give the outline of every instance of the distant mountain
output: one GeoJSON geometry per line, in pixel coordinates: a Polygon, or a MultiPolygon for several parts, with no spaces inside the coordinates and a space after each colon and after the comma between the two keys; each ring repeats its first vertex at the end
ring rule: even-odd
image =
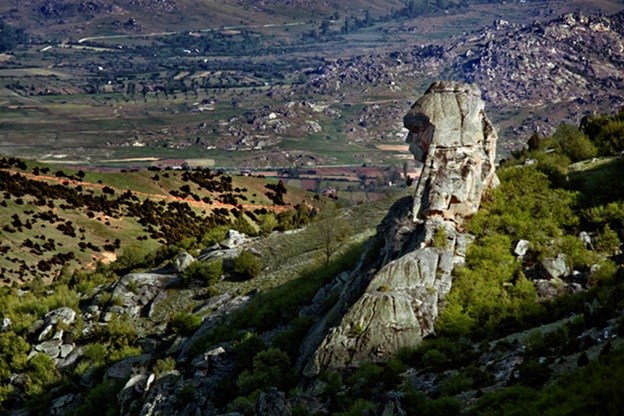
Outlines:
{"type": "Polygon", "coordinates": [[[624,103],[620,92],[624,87],[624,12],[607,17],[597,15],[569,14],[545,23],[536,23],[522,27],[515,27],[504,21],[498,21],[490,28],[453,46],[447,53],[454,55],[452,74],[478,84],[484,89],[485,98],[497,108],[518,109],[548,108],[532,121],[532,129],[546,128],[553,122],[578,120],[581,110],[603,110],[617,111],[624,103]]]}
{"type": "Polygon", "coordinates": [[[269,1],[233,0],[215,1],[185,0],[15,0],[0,3],[0,18],[26,28],[31,32],[44,36],[84,36],[102,34],[135,32],[140,33],[159,31],[184,30],[210,28],[231,25],[255,25],[288,23],[296,20],[338,18],[340,14],[357,15],[369,11],[373,16],[387,15],[406,6],[401,0],[347,1],[331,1],[285,0],[269,1]]]}

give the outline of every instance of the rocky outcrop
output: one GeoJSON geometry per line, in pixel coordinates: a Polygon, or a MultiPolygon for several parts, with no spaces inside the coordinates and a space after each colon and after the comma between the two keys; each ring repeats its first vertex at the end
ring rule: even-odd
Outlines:
{"type": "Polygon", "coordinates": [[[467,246],[471,238],[460,231],[464,220],[476,212],[484,192],[497,184],[494,168],[496,134],[484,111],[480,90],[474,85],[455,83],[435,82],[404,118],[405,127],[410,131],[407,140],[414,156],[425,165],[413,198],[398,200],[378,229],[377,237],[371,242],[365,258],[378,258],[373,263],[364,259],[352,273],[335,306],[310,332],[302,350],[303,361],[309,358],[303,372],[311,377],[325,368],[343,368],[367,360],[380,360],[404,347],[417,345],[425,336],[433,333],[439,308],[451,288],[453,268],[464,261],[467,246]]]}

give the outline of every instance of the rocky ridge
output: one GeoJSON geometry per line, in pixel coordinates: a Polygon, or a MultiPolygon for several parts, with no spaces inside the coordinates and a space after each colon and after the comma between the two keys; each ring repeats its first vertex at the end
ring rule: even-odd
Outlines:
{"type": "Polygon", "coordinates": [[[398,200],[378,229],[377,237],[369,249],[368,257],[377,256],[378,260],[372,263],[364,259],[348,278],[340,277],[342,284],[334,282],[334,287],[341,288],[340,298],[332,310],[312,329],[303,345],[301,366],[305,365],[304,374],[312,376],[327,368],[344,368],[363,361],[383,359],[404,347],[417,345],[425,336],[433,333],[439,307],[451,289],[453,267],[463,263],[470,236],[460,231],[463,220],[476,212],[484,192],[498,182],[493,169],[497,136],[485,113],[480,90],[474,85],[451,82],[435,82],[404,118],[405,127],[410,131],[407,140],[416,159],[425,164],[413,198],[398,200]]]}

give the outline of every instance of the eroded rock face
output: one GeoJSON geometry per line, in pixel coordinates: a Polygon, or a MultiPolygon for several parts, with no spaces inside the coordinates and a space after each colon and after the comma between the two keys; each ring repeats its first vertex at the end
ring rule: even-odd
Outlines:
{"type": "Polygon", "coordinates": [[[418,161],[424,164],[420,180],[417,186],[413,211],[414,219],[421,220],[436,216],[459,223],[466,217],[474,214],[479,206],[483,192],[497,181],[494,171],[494,165],[497,136],[491,123],[484,112],[484,103],[481,98],[481,92],[475,85],[452,82],[435,82],[427,91],[424,96],[415,103],[404,118],[404,125],[410,131],[406,140],[410,145],[410,150],[418,161]]]}
{"type": "Polygon", "coordinates": [[[463,262],[471,237],[460,232],[464,220],[476,212],[484,192],[498,183],[494,170],[496,134],[484,111],[480,90],[474,85],[456,83],[435,82],[404,118],[405,125],[410,131],[407,140],[416,159],[423,162],[423,170],[413,198],[402,199],[395,204],[378,228],[377,236],[370,245],[367,258],[377,258],[372,262],[362,261],[353,271],[336,304],[309,333],[301,352],[305,375],[312,376],[327,368],[344,368],[362,361],[381,360],[407,346],[414,346],[433,331],[439,308],[451,288],[453,267],[463,262]]]}

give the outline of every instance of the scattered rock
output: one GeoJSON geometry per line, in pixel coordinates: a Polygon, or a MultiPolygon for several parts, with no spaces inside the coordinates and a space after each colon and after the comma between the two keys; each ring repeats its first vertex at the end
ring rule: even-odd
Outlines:
{"type": "Polygon", "coordinates": [[[114,305],[109,307],[106,311],[104,317],[105,321],[110,320],[113,314],[126,314],[131,320],[140,316],[146,316],[149,312],[149,306],[154,299],[161,293],[165,292],[166,288],[180,284],[181,280],[178,275],[173,275],[153,273],[133,273],[123,276],[115,285],[112,292],[112,297],[118,299],[121,306],[114,305]]]}
{"type": "Polygon", "coordinates": [[[540,271],[541,275],[546,279],[552,279],[566,277],[570,275],[572,271],[566,262],[567,258],[565,254],[561,253],[554,258],[543,259],[539,266],[541,266],[540,271]]]}
{"type": "Polygon", "coordinates": [[[78,396],[74,394],[68,394],[53,400],[49,408],[49,415],[64,415],[68,414],[77,407],[79,403],[78,396]]]}
{"type": "Polygon", "coordinates": [[[516,245],[514,249],[514,254],[519,258],[523,258],[526,254],[528,251],[530,244],[531,243],[527,240],[519,240],[516,245]]]}
{"type": "Polygon", "coordinates": [[[144,366],[152,357],[148,354],[141,354],[143,355],[131,356],[126,358],[114,364],[108,368],[105,374],[105,379],[115,379],[124,380],[129,379],[132,375],[136,373],[140,367],[144,366]]]}
{"type": "Polygon", "coordinates": [[[290,416],[292,413],[289,405],[285,397],[285,393],[277,390],[276,388],[270,388],[269,391],[260,393],[255,408],[255,416],[290,416]]]}
{"type": "Polygon", "coordinates": [[[592,249],[593,249],[592,237],[591,236],[588,232],[584,231],[583,231],[579,233],[579,238],[581,241],[587,248],[592,249]]]}
{"type": "Polygon", "coordinates": [[[10,327],[12,323],[11,319],[7,317],[6,317],[2,319],[2,323],[0,327],[0,331],[5,332],[3,331],[7,331],[10,327]]]}
{"type": "Polygon", "coordinates": [[[223,248],[228,249],[232,249],[237,248],[241,246],[246,243],[248,239],[247,239],[246,235],[235,230],[229,230],[227,236],[225,240],[218,244],[223,248]]]}
{"type": "Polygon", "coordinates": [[[567,284],[559,277],[556,277],[548,279],[538,279],[534,281],[535,288],[538,295],[541,299],[551,299],[561,295],[567,292],[568,288],[567,284]]]}
{"type": "Polygon", "coordinates": [[[187,252],[181,252],[174,258],[173,263],[174,270],[178,273],[182,273],[187,268],[194,262],[197,260],[187,252]]]}

